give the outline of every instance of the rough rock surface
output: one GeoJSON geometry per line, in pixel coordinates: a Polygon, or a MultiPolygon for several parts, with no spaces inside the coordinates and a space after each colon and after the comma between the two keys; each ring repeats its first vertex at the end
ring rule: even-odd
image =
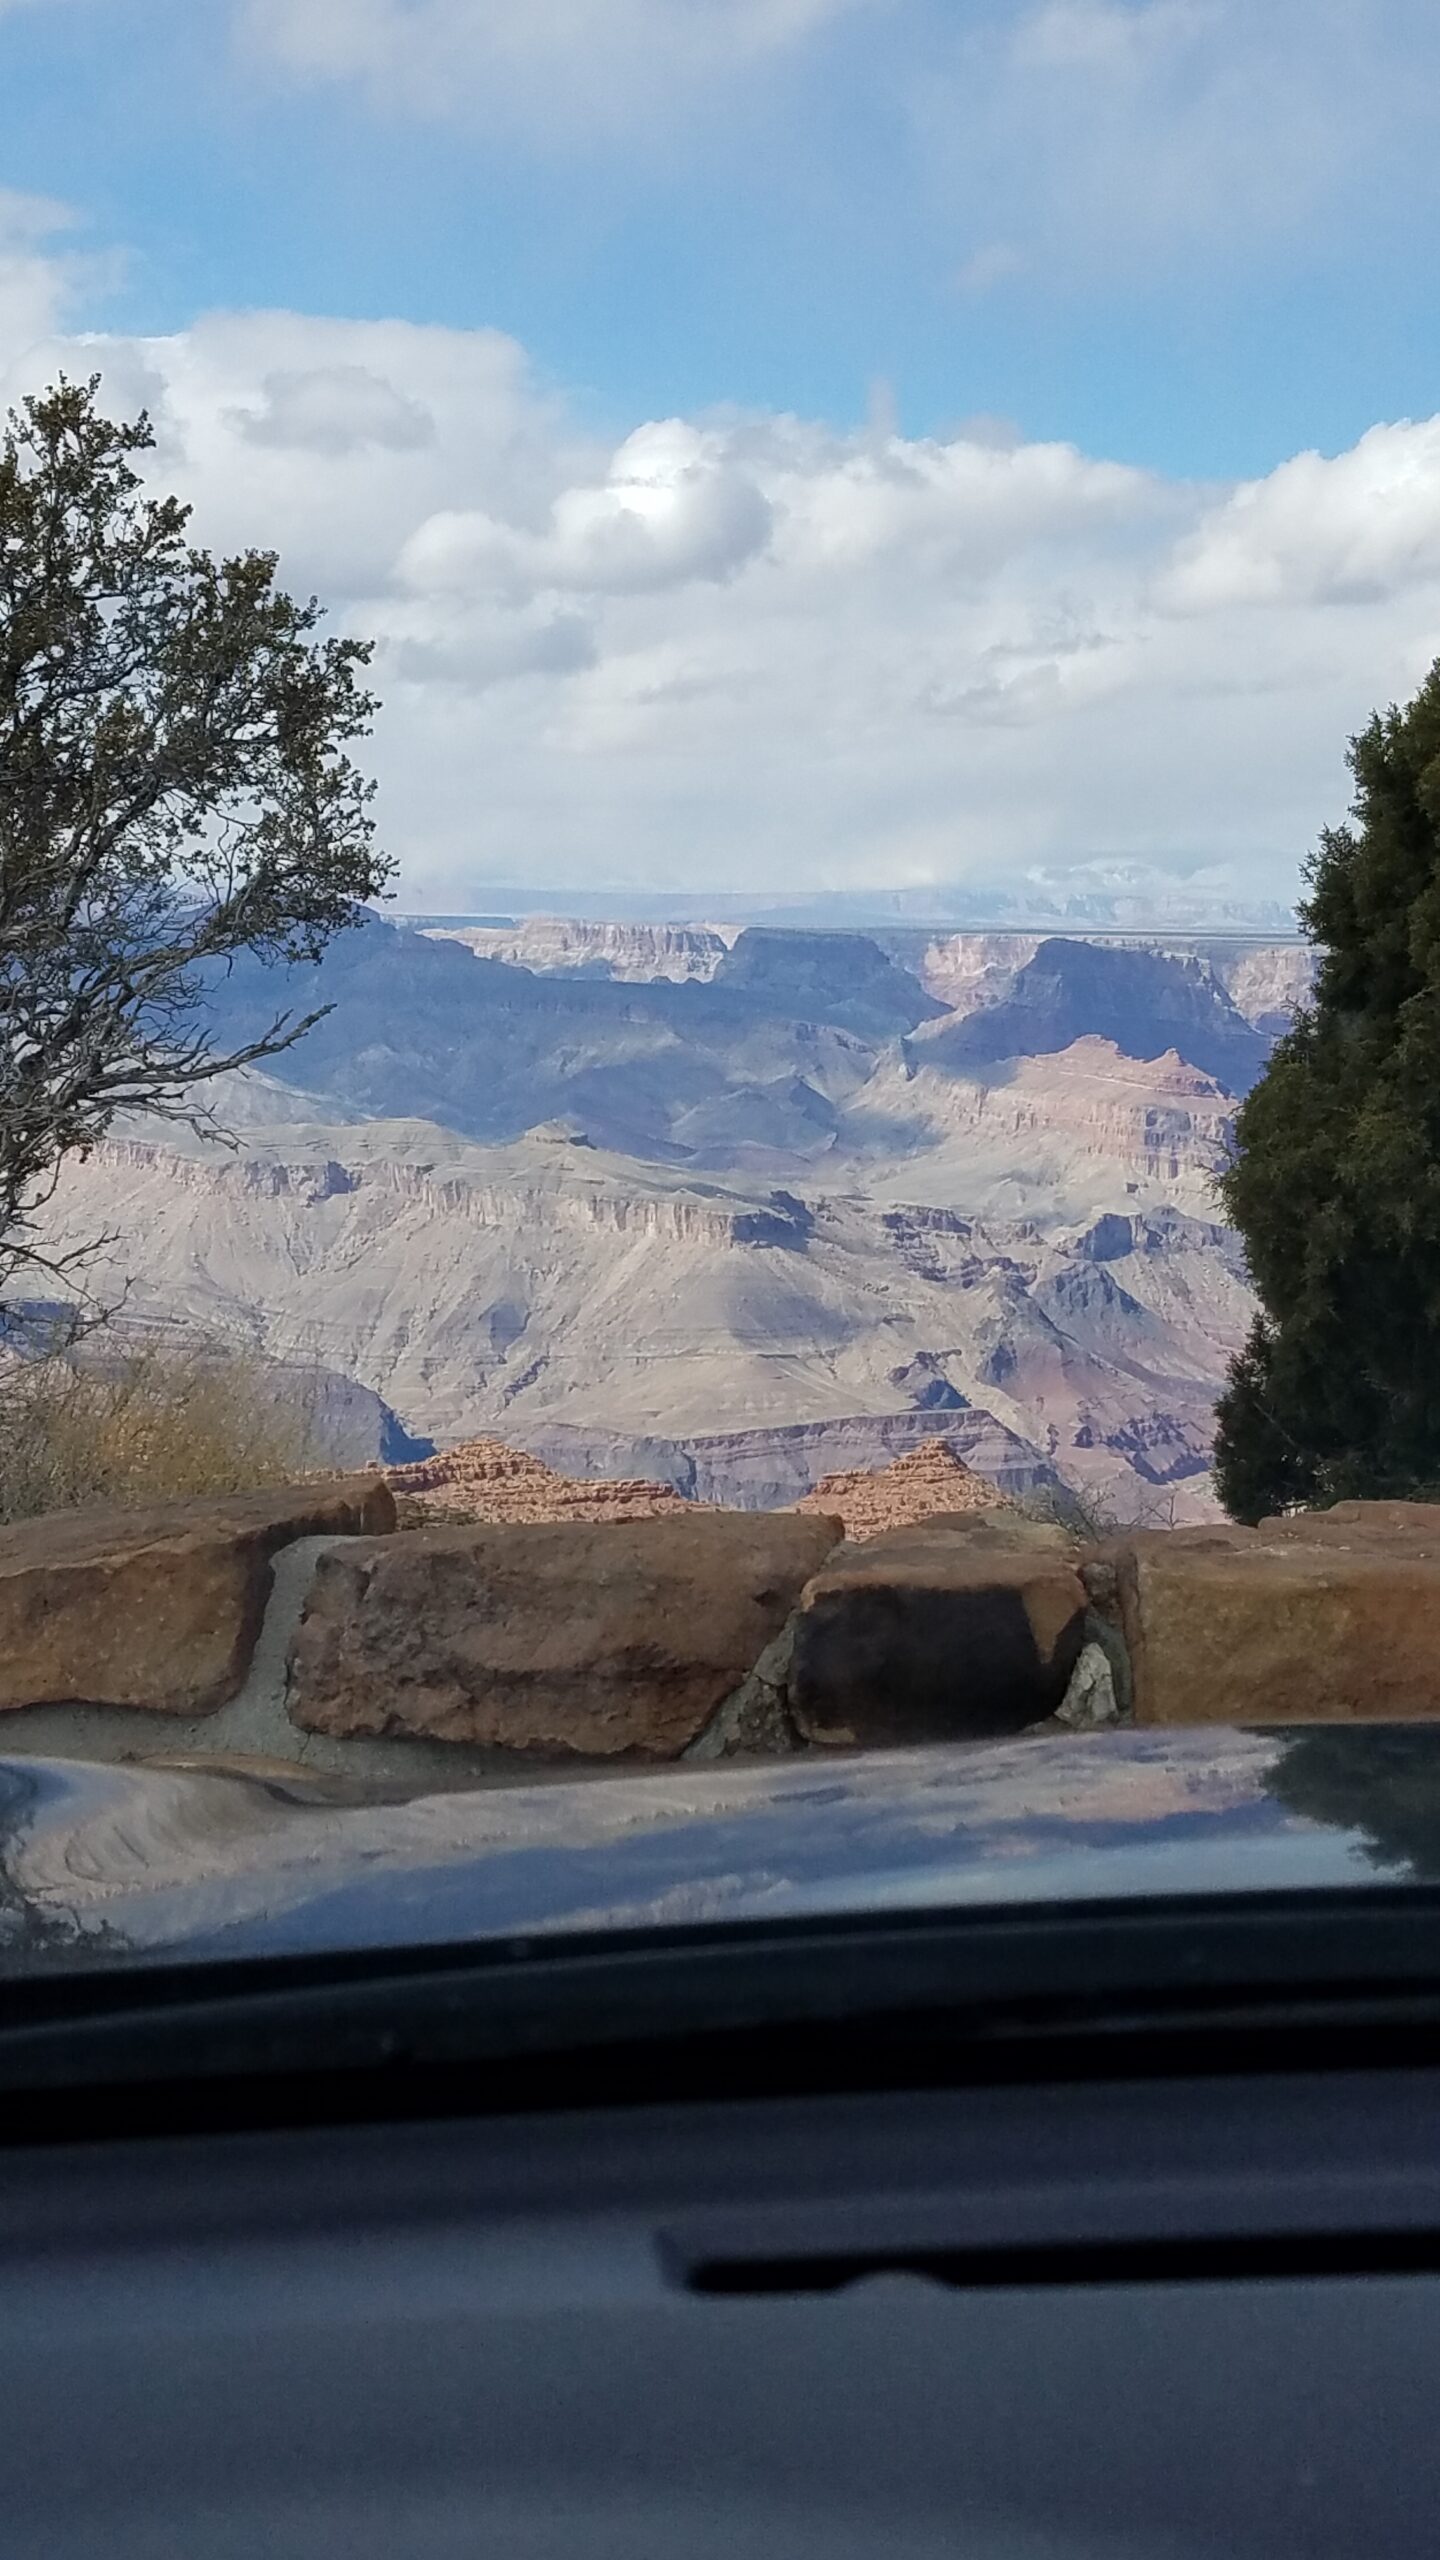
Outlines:
{"type": "Polygon", "coordinates": [[[1351,1499],[1317,1511],[1306,1511],[1264,1519],[1256,1534],[1264,1541],[1298,1542],[1307,1546],[1324,1545],[1343,1549],[1402,1548],[1415,1554],[1440,1556],[1440,1505],[1418,1501],[1392,1500],[1360,1501],[1351,1499]]]}
{"type": "Polygon", "coordinates": [[[796,1626],[787,1697],[797,1730],[809,1743],[876,1747],[1007,1734],[1052,1715],[1063,1701],[1085,1638],[1086,1599],[1063,1531],[1016,1518],[980,1514],[932,1520],[839,1550],[807,1588],[796,1626]]]}
{"type": "Polygon", "coordinates": [[[803,1513],[817,1512],[840,1517],[849,1540],[865,1540],[939,1515],[968,1513],[1013,1514],[1014,1508],[994,1486],[970,1470],[943,1437],[928,1440],[877,1471],[855,1468],[828,1474],[794,1508],[803,1513]]]}
{"type": "Polygon", "coordinates": [[[823,1518],[692,1513],[688,1516],[586,1527],[574,1523],[435,1528],[402,1538],[334,1549],[322,1556],[291,1654],[290,1713],[303,1728],[334,1734],[415,1733],[551,1756],[636,1754],[671,1759],[690,1746],[770,1645],[841,1535],[838,1522],[823,1518]]]}
{"type": "Polygon", "coordinates": [[[155,1709],[176,1716],[202,1714],[223,1704],[241,1688],[262,1622],[276,1551],[303,1537],[388,1532],[395,1524],[394,1499],[375,1473],[272,1492],[176,1501],[133,1511],[97,1505],[0,1529],[0,1710],[67,1702],[155,1709]]]}
{"type": "Polygon", "coordinates": [[[1120,1611],[1134,1678],[1138,1723],[1184,1725],[1440,1717],[1440,1505],[1355,1503],[1261,1524],[1256,1530],[1233,1527],[1140,1533],[1107,1552],[1116,1569],[1120,1611]]]}
{"type": "Polygon", "coordinates": [[[477,1522],[623,1521],[686,1512],[694,1508],[670,1486],[641,1479],[583,1480],[563,1475],[527,1452],[486,1436],[463,1442],[426,1460],[387,1469],[385,1480],[397,1498],[437,1517],[454,1516],[477,1522]]]}
{"type": "MultiPolygon", "coordinates": [[[[1308,999],[1313,987],[1317,957],[1313,947],[1293,938],[1238,940],[1229,934],[1210,942],[1192,935],[1169,939],[1163,931],[1141,931],[1130,937],[1133,948],[1182,967],[1200,962],[1244,1020],[1270,1038],[1288,1027],[1299,1005],[1308,999]]],[[[1051,935],[977,930],[930,934],[915,928],[881,931],[874,938],[933,995],[961,1014],[1008,998],[1017,979],[1051,935]]],[[[1145,979],[1140,980],[1142,996],[1149,993],[1145,979]]]]}

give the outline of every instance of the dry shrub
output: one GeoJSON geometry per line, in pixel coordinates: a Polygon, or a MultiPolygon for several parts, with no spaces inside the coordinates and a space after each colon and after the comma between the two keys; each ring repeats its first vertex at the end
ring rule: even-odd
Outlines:
{"type": "Polygon", "coordinates": [[[1146,1487],[1137,1479],[1132,1488],[1078,1489],[1061,1483],[1040,1487],[1018,1498],[1017,1507],[1024,1517],[1043,1524],[1057,1525],[1080,1544],[1101,1544],[1139,1531],[1176,1528],[1177,1497],[1174,1488],[1157,1485],[1146,1487]]]}
{"type": "Polygon", "coordinates": [[[12,1521],[99,1501],[135,1506],[176,1496],[237,1492],[296,1481],[319,1464],[311,1401],[292,1382],[283,1402],[264,1363],[240,1352],[145,1347],[99,1362],[74,1360],[57,1351],[37,1358],[9,1358],[0,1369],[0,1521],[12,1521]]]}

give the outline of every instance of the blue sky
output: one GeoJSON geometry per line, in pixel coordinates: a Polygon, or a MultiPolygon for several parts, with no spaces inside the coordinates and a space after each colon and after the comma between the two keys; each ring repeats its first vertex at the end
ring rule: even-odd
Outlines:
{"type": "Polygon", "coordinates": [[[1071,239],[1043,172],[1003,161],[1006,132],[1053,152],[1056,124],[1092,115],[1106,65],[1100,40],[1031,69],[1029,111],[1014,112],[1013,31],[1045,13],[986,0],[907,0],[847,9],[703,96],[600,125],[535,104],[495,123],[462,83],[450,104],[388,103],[360,78],[299,76],[225,0],[9,0],[0,91],[0,165],[10,186],[62,198],[121,265],[89,315],[138,332],[178,328],[206,304],[265,304],[506,328],[607,423],[732,401],[855,422],[881,381],[906,431],[933,435],[977,413],[1183,474],[1255,474],[1304,445],[1343,448],[1376,419],[1430,414],[1440,399],[1440,15],[1432,1],[1071,11],[1072,23],[1168,18],[1173,49],[1165,77],[1118,77],[1107,195],[1071,138],[1078,221],[1093,237],[1071,239]],[[1155,223],[1149,157],[1181,156],[1227,115],[1220,79],[1227,51],[1250,132],[1234,204],[1223,171],[1155,223]],[[1002,131],[989,131],[972,89],[987,83],[1002,131]]]}
{"type": "MultiPolygon", "coordinates": [[[[419,592],[404,566],[428,522],[512,521],[538,541],[536,512],[608,486],[605,458],[647,423],[687,420],[701,438],[724,429],[724,471],[744,466],[773,525],[822,506],[821,481],[852,490],[861,455],[1057,446],[1133,475],[1126,497],[1091,479],[1075,500],[1089,528],[1082,561],[1071,516],[992,556],[982,630],[968,551],[915,638],[932,723],[1072,724],[1045,732],[1054,770],[1023,814],[990,738],[955,733],[916,788],[880,736],[862,773],[849,757],[828,853],[798,844],[788,781],[759,863],[818,878],[973,869],[991,839],[1001,862],[1076,861],[1112,853],[1293,872],[1299,851],[1335,813],[1344,731],[1439,648],[1429,444],[1361,448],[1376,426],[1425,421],[1440,407],[1440,13],[1433,0],[0,0],[0,190],[9,190],[14,320],[7,378],[88,330],[172,385],[170,456],[219,518],[239,520],[194,417],[182,431],[177,354],[216,314],[440,331],[468,381],[469,353],[495,331],[524,351],[523,421],[476,429],[535,444],[534,472],[503,504],[474,470],[419,494],[389,563],[322,560],[338,611],[374,625],[385,599],[419,592]],[[1236,658],[1231,637],[1187,677],[1168,645],[1183,613],[1249,611],[1254,665],[1284,696],[1294,788],[1262,792],[1223,827],[1178,774],[1176,809],[1138,751],[1139,783],[1114,764],[1127,730],[1107,683],[1076,691],[1060,662],[1100,658],[1125,677],[1135,726],[1155,659],[1143,610],[1167,617],[1157,650],[1176,736],[1236,658]],[[1302,494],[1303,472],[1263,499],[1269,549],[1235,569],[1234,484],[1264,484],[1312,449],[1339,467],[1302,494]],[[794,505],[798,451],[775,421],[805,421],[830,447],[794,505]],[[1296,508],[1313,502],[1320,584],[1296,574],[1296,508]],[[1184,550],[1214,537],[1232,563],[1224,593],[1184,550]],[[1116,587],[1145,552],[1145,575],[1123,606],[1116,587]]],[[[665,833],[711,809],[736,741],[686,711],[646,742],[615,708],[764,684],[777,578],[801,576],[778,534],[772,548],[667,553],[669,567],[582,572],[465,537],[466,596],[446,577],[448,625],[386,641],[407,668],[381,766],[415,794],[416,862],[437,895],[463,892],[470,873],[583,860],[659,877],[665,833]],[[505,820],[470,861],[460,803],[440,806],[437,757],[461,775],[487,742],[479,691],[505,693],[505,820]],[[576,808],[557,824],[553,752],[578,772],[576,808]],[[424,693],[422,653],[450,649],[449,691],[424,693]]],[[[847,591],[859,631],[894,602],[906,538],[847,591]]],[[[739,802],[698,859],[742,882],[756,812],[739,802]]],[[[714,444],[665,452],[666,489],[722,469],[714,444]]],[[[810,651],[817,722],[848,676],[810,651]]],[[[343,377],[396,379],[348,338],[343,377]]],[[[1226,733],[1247,776],[1256,742],[1239,713],[1226,733]]],[[[213,418],[250,414],[231,382],[213,418]]],[[[276,371],[258,337],[250,348],[262,387],[276,371]]]]}

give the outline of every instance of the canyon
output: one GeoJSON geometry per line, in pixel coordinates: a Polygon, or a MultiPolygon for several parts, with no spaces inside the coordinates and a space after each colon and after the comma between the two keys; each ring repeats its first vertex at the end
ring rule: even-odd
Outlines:
{"type": "MultiPolygon", "coordinates": [[[[736,923],[662,924],[534,914],[468,926],[415,924],[428,938],[457,941],[475,954],[545,975],[569,974],[639,983],[660,979],[676,982],[713,980],[744,927],[736,923]]],[[[1250,1026],[1271,1037],[1285,1026],[1314,983],[1314,952],[1296,937],[1276,943],[1238,934],[1173,936],[1107,936],[1110,945],[1183,961],[1209,976],[1250,1026]]],[[[1066,938],[1063,925],[1051,932],[875,926],[864,937],[918,980],[923,989],[950,1010],[969,1011],[1032,962],[1045,940],[1066,938]]]]}
{"type": "Polygon", "coordinates": [[[242,962],[210,997],[219,1038],[250,1039],[279,1013],[326,1012],[293,1048],[210,1095],[231,1144],[136,1121],[67,1170],[45,1225],[53,1245],[110,1237],[93,1285],[124,1296],[126,1324],[180,1327],[275,1362],[285,1394],[309,1377],[337,1459],[402,1458],[491,1433],[572,1475],[640,1479],[702,1502],[784,1506],[838,1469],[882,1467],[941,1432],[964,1462],[1008,1493],[1078,1500],[1095,1517],[1164,1522],[1214,1516],[1207,1468],[1214,1394],[1251,1313],[1242,1257],[1215,1206],[1236,1104],[1308,983],[1308,952],[1280,943],[1185,949],[1035,935],[858,935],[535,920],[428,932],[372,921],[342,938],[319,967],[277,972],[242,962]],[[504,958],[458,934],[509,936],[504,958]]]}

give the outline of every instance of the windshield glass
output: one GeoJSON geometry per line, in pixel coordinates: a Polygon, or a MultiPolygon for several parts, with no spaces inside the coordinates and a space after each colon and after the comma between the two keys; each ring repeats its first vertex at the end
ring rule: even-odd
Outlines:
{"type": "Polygon", "coordinates": [[[1440,1647],[1440,452],[1428,259],[1440,26],[1430,8],[1119,0],[475,0],[0,0],[0,1424],[0,1970],[873,1912],[1394,1887],[1435,1876],[1440,1647]]]}

